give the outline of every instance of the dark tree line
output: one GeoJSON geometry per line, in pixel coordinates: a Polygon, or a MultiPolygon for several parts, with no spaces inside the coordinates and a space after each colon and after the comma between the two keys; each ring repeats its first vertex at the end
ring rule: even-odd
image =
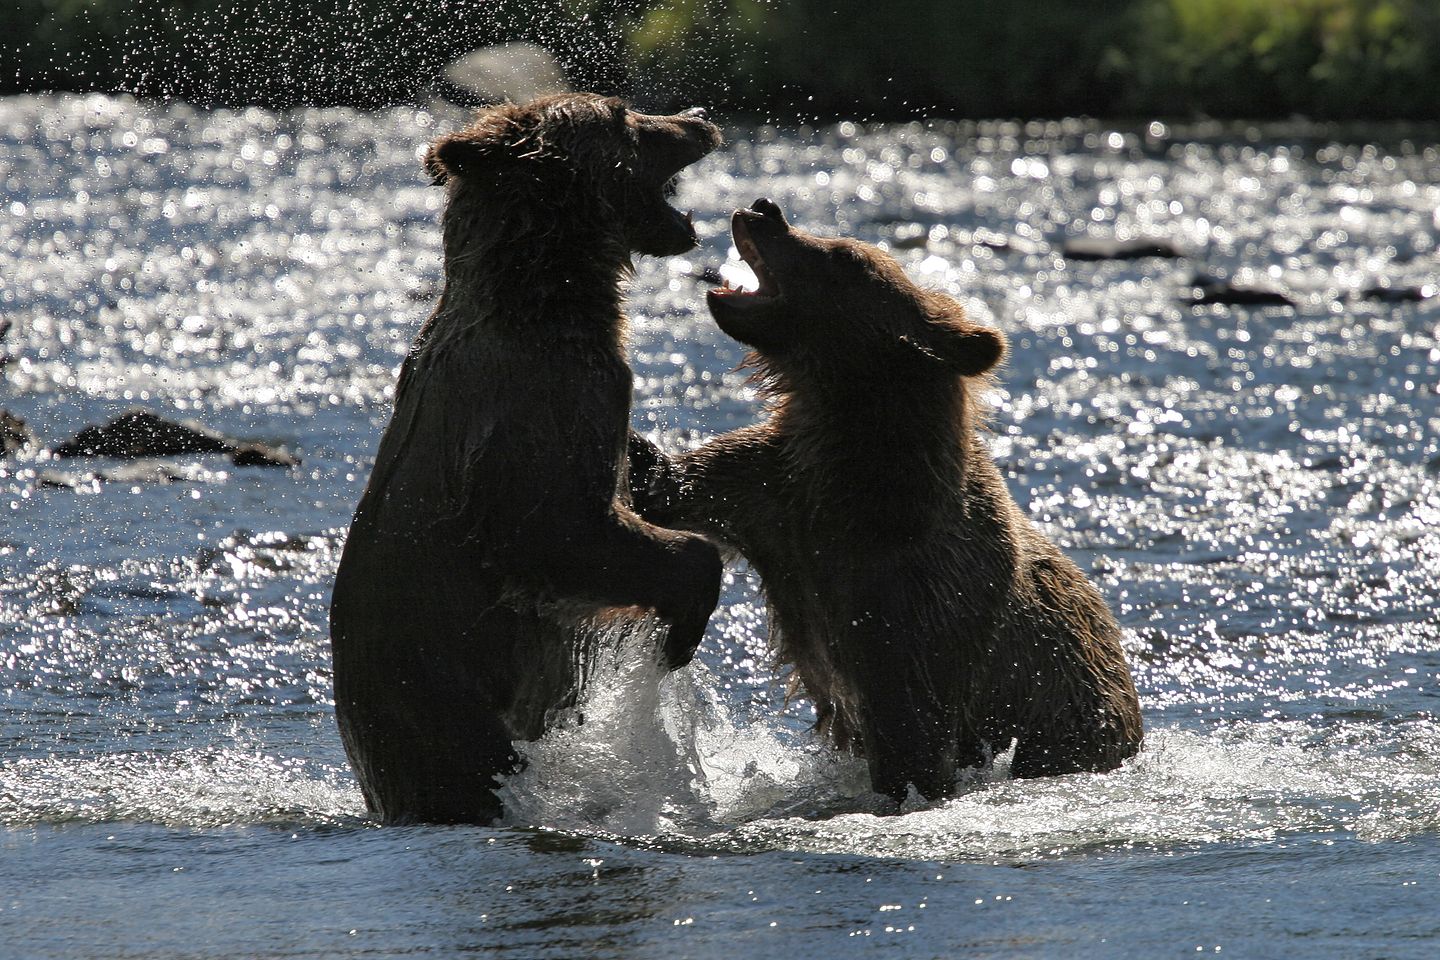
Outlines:
{"type": "Polygon", "coordinates": [[[1440,119],[1440,5],[1430,0],[925,0],[441,0],[427,4],[390,0],[12,0],[0,8],[0,91],[115,90],[212,103],[376,105],[424,100],[450,61],[475,47],[512,40],[536,41],[556,54],[577,86],[627,94],[657,106],[691,100],[788,119],[800,116],[997,116],[1120,115],[1283,117],[1298,114],[1320,119],[1440,119]]]}

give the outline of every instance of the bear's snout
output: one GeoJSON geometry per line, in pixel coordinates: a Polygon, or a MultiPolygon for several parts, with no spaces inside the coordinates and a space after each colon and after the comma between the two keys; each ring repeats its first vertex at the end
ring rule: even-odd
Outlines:
{"type": "Polygon", "coordinates": [[[767,197],[762,197],[753,202],[750,209],[760,214],[768,220],[777,222],[780,226],[788,228],[788,223],[779,205],[767,197]]]}

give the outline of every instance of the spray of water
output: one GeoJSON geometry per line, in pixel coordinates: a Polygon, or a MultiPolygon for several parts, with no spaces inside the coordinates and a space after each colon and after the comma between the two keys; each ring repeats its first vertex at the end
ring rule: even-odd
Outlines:
{"type": "Polygon", "coordinates": [[[518,744],[527,766],[500,786],[509,822],[630,836],[659,835],[708,836],[732,824],[803,806],[820,809],[841,799],[860,795],[867,789],[864,765],[835,755],[818,743],[798,744],[776,727],[738,725],[720,695],[718,682],[701,662],[667,676],[645,652],[650,642],[632,635],[615,644],[591,675],[586,697],[537,742],[518,744]]]}

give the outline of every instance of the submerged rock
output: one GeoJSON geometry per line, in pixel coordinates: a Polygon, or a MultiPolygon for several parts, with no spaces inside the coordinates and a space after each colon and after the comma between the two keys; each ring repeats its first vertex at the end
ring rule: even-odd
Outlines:
{"type": "Polygon", "coordinates": [[[923,249],[929,245],[929,229],[921,225],[912,225],[896,230],[889,242],[891,249],[899,251],[914,249],[923,249]]]}
{"type": "Polygon", "coordinates": [[[985,228],[979,228],[966,235],[962,233],[957,234],[952,232],[952,236],[958,241],[1000,252],[1011,252],[1023,255],[1041,254],[1046,251],[1045,245],[1019,236],[1011,236],[985,228]]]}
{"type": "Polygon", "coordinates": [[[0,409],[0,456],[7,455],[18,452],[34,441],[34,435],[26,421],[6,410],[0,409]]]}
{"type": "Polygon", "coordinates": [[[1397,287],[1386,284],[1375,284],[1364,289],[1360,295],[1363,299],[1387,303],[1420,302],[1437,296],[1437,286],[1433,284],[1397,287]]]}
{"type": "Polygon", "coordinates": [[[1016,253],[1024,255],[1043,253],[1047,249],[1044,244],[984,227],[969,229],[938,224],[927,226],[921,223],[910,223],[895,228],[889,243],[893,250],[921,249],[940,243],[961,247],[967,246],[984,248],[1000,253],[1016,253]]]}
{"type": "Polygon", "coordinates": [[[83,487],[89,488],[91,492],[98,489],[100,480],[98,476],[92,473],[67,473],[56,471],[43,471],[36,477],[36,483],[40,488],[59,489],[78,491],[83,487]]]}
{"type": "Polygon", "coordinates": [[[196,464],[180,464],[160,460],[139,459],[100,471],[78,471],[46,470],[38,474],[35,481],[39,487],[91,493],[98,492],[104,484],[147,485],[160,485],[178,482],[195,483],[214,483],[222,481],[226,474],[208,470],[196,464]]]}
{"type": "Polygon", "coordinates": [[[1295,301],[1280,290],[1271,287],[1261,286],[1238,285],[1231,281],[1200,275],[1192,281],[1192,295],[1184,301],[1195,306],[1217,304],[1231,306],[1272,306],[1295,307],[1295,301]]]}
{"type": "Polygon", "coordinates": [[[1127,260],[1152,257],[1170,259],[1181,258],[1185,254],[1168,239],[1156,237],[1140,237],[1124,240],[1089,236],[1066,239],[1062,248],[1062,255],[1068,259],[1082,261],[1127,260]]]}
{"type": "Polygon", "coordinates": [[[146,460],[139,460],[114,469],[103,471],[98,475],[102,482],[115,483],[148,484],[164,484],[189,479],[184,473],[178,471],[171,465],[162,462],[146,460]]]}
{"type": "Polygon", "coordinates": [[[259,466],[264,467],[295,467],[301,464],[300,458],[288,452],[285,448],[259,443],[246,443],[233,450],[230,455],[231,462],[236,466],[241,467],[259,466]]]}
{"type": "Polygon", "coordinates": [[[96,493],[105,483],[119,483],[135,485],[168,484],[185,478],[166,465],[152,461],[137,461],[114,470],[97,472],[87,471],[43,471],[36,478],[37,485],[42,488],[69,490],[73,492],[96,493]]]}

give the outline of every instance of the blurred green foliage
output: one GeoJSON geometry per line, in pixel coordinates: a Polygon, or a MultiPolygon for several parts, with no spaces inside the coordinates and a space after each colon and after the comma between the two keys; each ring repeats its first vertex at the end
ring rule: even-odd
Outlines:
{"type": "Polygon", "coordinates": [[[1125,115],[1440,119],[1440,2],[1433,0],[891,0],[441,0],[425,5],[386,0],[11,0],[0,8],[0,89],[128,89],[144,95],[237,103],[347,103],[365,106],[424,98],[450,60],[477,46],[524,38],[554,50],[578,86],[630,94],[649,104],[701,102],[785,118],[844,115],[889,117],[927,113],[968,116],[1125,115]]]}
{"type": "Polygon", "coordinates": [[[749,107],[780,112],[890,116],[929,112],[976,116],[1114,112],[1120,79],[1111,69],[1112,51],[1129,25],[1129,4],[1112,0],[1010,0],[1002,5],[986,0],[789,0],[767,3],[757,0],[690,0],[650,14],[630,37],[637,61],[642,69],[654,63],[685,64],[690,50],[739,41],[734,76],[710,75],[714,95],[749,107]],[[688,30],[674,15],[680,9],[705,12],[704,26],[688,30]]]}
{"type": "Polygon", "coordinates": [[[1132,74],[1139,105],[1152,109],[1162,104],[1181,114],[1201,112],[1224,116],[1270,116],[1297,113],[1318,118],[1434,118],[1440,115],[1440,4],[1430,0],[1162,0],[1141,5],[1132,74]]]}

